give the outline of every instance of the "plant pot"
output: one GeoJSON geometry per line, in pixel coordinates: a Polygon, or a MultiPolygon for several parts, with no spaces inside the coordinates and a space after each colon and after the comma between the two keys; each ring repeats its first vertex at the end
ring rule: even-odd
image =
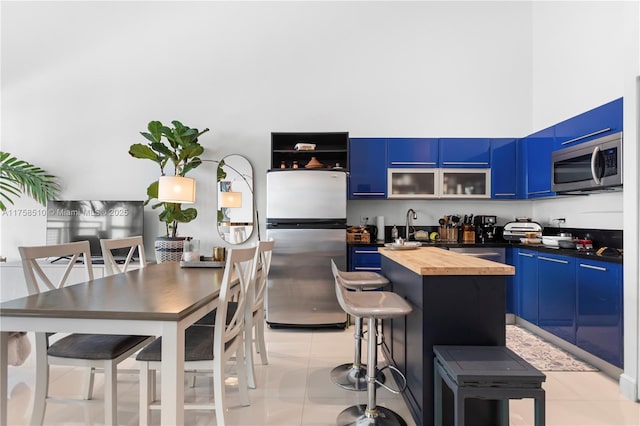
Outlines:
{"type": "Polygon", "coordinates": [[[176,261],[180,261],[182,257],[184,244],[186,237],[178,237],[174,238],[164,237],[157,237],[155,241],[155,250],[156,262],[159,263],[176,261]]]}

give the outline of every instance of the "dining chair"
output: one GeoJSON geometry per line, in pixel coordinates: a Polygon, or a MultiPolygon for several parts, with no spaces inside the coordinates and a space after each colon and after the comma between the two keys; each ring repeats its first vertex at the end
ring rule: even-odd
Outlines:
{"type": "Polygon", "coordinates": [[[105,269],[105,276],[126,272],[130,265],[137,263],[140,268],[144,268],[146,264],[143,241],[142,236],[135,236],[131,237],[110,239],[101,239],[100,242],[105,269]],[[117,258],[114,254],[114,250],[119,250],[123,253],[123,249],[129,249],[124,260],[117,258]],[[137,249],[138,261],[136,263],[134,256],[137,249]]]}
{"type": "MultiPolygon", "coordinates": [[[[247,301],[247,292],[255,278],[257,266],[255,260],[256,247],[232,249],[229,250],[221,284],[215,319],[215,326],[192,325],[185,330],[185,358],[184,367],[185,371],[209,372],[213,374],[214,403],[185,403],[184,409],[215,410],[217,425],[224,425],[226,404],[225,391],[225,366],[231,358],[235,358],[241,404],[247,407],[250,403],[249,399],[244,349],[244,331],[245,305],[247,301]],[[229,310],[229,303],[232,299],[238,305],[233,315],[229,310]]],[[[155,392],[151,392],[155,379],[155,372],[160,369],[162,360],[162,338],[158,338],[139,353],[136,359],[140,362],[140,424],[150,424],[150,409],[160,409],[161,401],[155,401],[155,392]]]]}
{"type": "MultiPolygon", "coordinates": [[[[262,365],[268,365],[268,359],[264,334],[265,324],[264,297],[267,279],[270,269],[274,240],[258,242],[253,264],[257,265],[255,277],[251,281],[252,286],[248,291],[247,302],[245,306],[244,340],[248,382],[250,388],[256,388],[254,361],[254,343],[256,353],[260,354],[262,365]]],[[[217,311],[214,310],[197,321],[195,325],[214,326],[217,311]]],[[[237,305],[236,301],[231,301],[228,308],[227,319],[230,319],[237,310],[237,305]]]]}
{"type": "MultiPolygon", "coordinates": [[[[51,333],[35,333],[35,343],[37,360],[36,367],[37,382],[44,384],[34,389],[32,424],[43,424],[47,402],[72,402],[67,398],[56,398],[49,395],[49,381],[50,365],[82,366],[90,368],[82,395],[86,399],[92,399],[94,376],[97,368],[104,372],[104,407],[105,424],[117,425],[117,365],[154,339],[149,336],[91,334],[70,334],[54,342],[50,339],[51,333]]],[[[91,281],[94,277],[91,264],[90,245],[88,241],[45,246],[19,247],[27,287],[30,295],[65,287],[72,275],[78,279],[77,271],[82,270],[82,281],[91,281]],[[48,258],[56,258],[69,259],[60,276],[54,277],[53,268],[46,268],[49,272],[49,277],[39,265],[48,258]],[[81,260],[83,266],[75,268],[81,260]]]]}

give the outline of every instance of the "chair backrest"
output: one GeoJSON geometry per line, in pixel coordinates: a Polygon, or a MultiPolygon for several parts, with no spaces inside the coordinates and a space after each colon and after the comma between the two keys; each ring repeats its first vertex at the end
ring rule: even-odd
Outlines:
{"type": "Polygon", "coordinates": [[[255,287],[252,299],[252,314],[264,308],[264,297],[267,279],[270,270],[273,248],[275,241],[272,239],[267,241],[259,241],[254,260],[256,264],[256,276],[254,281],[255,287]]]}
{"type": "Polygon", "coordinates": [[[134,255],[137,250],[139,259],[138,263],[140,268],[144,268],[146,266],[146,262],[142,236],[135,236],[131,237],[116,239],[101,239],[100,242],[105,269],[105,275],[107,276],[125,272],[129,269],[129,266],[134,258],[134,255]],[[113,250],[124,248],[129,248],[128,253],[123,263],[117,263],[121,259],[116,259],[113,254],[113,250]]]}
{"type": "Polygon", "coordinates": [[[339,272],[340,272],[332,257],[331,262],[332,273],[334,277],[334,278],[339,276],[339,272]]]}
{"type": "Polygon", "coordinates": [[[256,266],[254,259],[257,247],[230,249],[227,254],[227,259],[220,290],[218,306],[216,310],[214,344],[214,358],[223,356],[225,348],[232,343],[243,331],[247,290],[253,287],[252,281],[255,277],[255,270],[256,266]],[[233,300],[237,304],[237,308],[231,320],[227,320],[228,303],[233,300]],[[238,285],[231,287],[237,278],[238,285]]]}
{"type": "Polygon", "coordinates": [[[22,260],[23,270],[28,290],[30,295],[63,287],[67,284],[67,280],[77,261],[81,258],[84,265],[84,277],[87,281],[93,279],[93,272],[91,263],[90,246],[88,241],[76,242],[56,245],[40,246],[18,247],[22,260]],[[44,272],[38,263],[38,259],[53,258],[70,258],[61,276],[56,283],[52,282],[52,277],[48,276],[44,272]]]}

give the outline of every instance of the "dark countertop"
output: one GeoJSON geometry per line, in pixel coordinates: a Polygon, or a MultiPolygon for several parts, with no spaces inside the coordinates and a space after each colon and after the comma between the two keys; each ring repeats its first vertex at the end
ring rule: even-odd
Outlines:
{"type": "MultiPolygon", "coordinates": [[[[421,242],[424,247],[464,248],[489,248],[493,247],[498,248],[522,248],[544,253],[568,256],[585,259],[614,263],[619,264],[623,264],[623,256],[609,255],[604,255],[600,256],[596,255],[595,251],[588,253],[572,249],[556,248],[540,245],[523,244],[515,242],[501,241],[487,243],[469,243],[421,242]]],[[[383,247],[384,243],[375,243],[348,243],[348,246],[373,247],[383,247]]]]}

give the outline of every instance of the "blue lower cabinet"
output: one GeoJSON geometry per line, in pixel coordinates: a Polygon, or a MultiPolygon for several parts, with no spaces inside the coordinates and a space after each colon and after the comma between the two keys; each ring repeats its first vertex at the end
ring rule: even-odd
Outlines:
{"type": "Polygon", "coordinates": [[[349,250],[349,271],[372,271],[377,272],[381,271],[381,261],[377,246],[351,246],[349,250]]]}
{"type": "Polygon", "coordinates": [[[515,258],[517,275],[515,288],[517,304],[516,309],[516,314],[527,321],[538,326],[538,307],[539,303],[538,290],[538,254],[534,251],[522,249],[517,249],[515,258]]]}
{"type": "Polygon", "coordinates": [[[575,345],[576,327],[576,307],[575,257],[552,255],[545,253],[538,253],[538,295],[539,299],[538,318],[538,326],[575,345]]]}
{"type": "Polygon", "coordinates": [[[577,299],[577,321],[576,342],[579,347],[614,365],[623,368],[623,320],[622,297],[623,288],[622,279],[622,265],[596,261],[585,261],[579,258],[576,263],[577,299]]]}

